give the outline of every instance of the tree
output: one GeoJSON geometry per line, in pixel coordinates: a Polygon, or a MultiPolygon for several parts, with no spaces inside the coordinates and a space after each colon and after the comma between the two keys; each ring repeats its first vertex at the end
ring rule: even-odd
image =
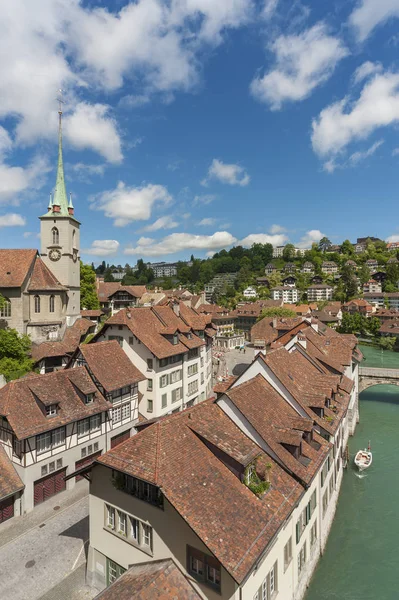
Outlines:
{"type": "Polygon", "coordinates": [[[392,291],[396,291],[397,285],[399,281],[399,265],[395,263],[392,263],[387,265],[386,271],[387,279],[386,281],[394,285],[396,289],[392,291]]]}
{"type": "Polygon", "coordinates": [[[342,243],[341,248],[341,252],[346,255],[351,256],[354,254],[354,248],[352,244],[349,240],[346,240],[342,243]]]}
{"type": "Polygon", "coordinates": [[[100,306],[96,291],[96,275],[94,269],[90,265],[86,264],[86,265],[81,262],[80,265],[80,289],[81,293],[80,298],[80,305],[82,309],[94,310],[100,308],[100,306]]]}
{"type": "Polygon", "coordinates": [[[391,350],[391,352],[394,348],[396,343],[396,338],[392,336],[388,336],[386,337],[380,337],[378,341],[380,347],[384,349],[391,350]]]}
{"type": "Polygon", "coordinates": [[[344,265],[341,270],[341,279],[346,301],[353,297],[357,295],[358,291],[358,286],[356,276],[353,268],[349,265],[344,265]]]}
{"type": "Polygon", "coordinates": [[[294,258],[296,253],[294,245],[289,243],[290,244],[286,244],[283,251],[283,258],[285,261],[289,261],[293,259],[294,258]]]}
{"type": "Polygon", "coordinates": [[[114,278],[110,267],[107,267],[104,272],[104,282],[114,282],[115,280],[114,278]]]}
{"type": "Polygon", "coordinates": [[[326,237],[323,237],[319,242],[318,247],[322,252],[326,252],[331,246],[332,245],[330,240],[326,237]]]}
{"type": "Polygon", "coordinates": [[[280,307],[270,307],[262,310],[260,315],[256,321],[259,321],[266,317],[289,318],[293,318],[297,316],[295,312],[289,309],[280,307]]]}
{"type": "Polygon", "coordinates": [[[371,273],[369,267],[365,264],[363,264],[360,268],[358,272],[358,276],[361,284],[362,285],[366,283],[370,280],[371,273]]]}
{"type": "Polygon", "coordinates": [[[33,362],[28,355],[31,349],[31,341],[28,335],[19,335],[15,329],[2,329],[0,332],[0,371],[5,377],[7,381],[21,377],[32,370],[33,362]]]}

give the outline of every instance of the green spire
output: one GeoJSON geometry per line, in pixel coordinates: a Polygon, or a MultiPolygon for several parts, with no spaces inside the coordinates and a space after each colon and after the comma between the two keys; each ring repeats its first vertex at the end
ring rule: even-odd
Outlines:
{"type": "Polygon", "coordinates": [[[59,130],[58,153],[58,162],[56,183],[54,192],[53,201],[53,207],[59,206],[60,208],[58,214],[68,216],[68,202],[66,188],[65,183],[63,162],[62,141],[62,111],[60,106],[59,115],[59,130]]]}
{"type": "Polygon", "coordinates": [[[72,199],[72,195],[70,192],[68,207],[68,209],[72,209],[74,208],[73,206],[72,199]]]}

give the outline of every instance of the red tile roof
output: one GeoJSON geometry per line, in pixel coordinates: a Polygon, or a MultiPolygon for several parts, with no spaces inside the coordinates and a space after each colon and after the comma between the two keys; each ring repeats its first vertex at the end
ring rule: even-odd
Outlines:
{"type": "Polygon", "coordinates": [[[5,450],[0,443],[0,500],[8,497],[11,495],[16,493],[24,488],[24,485],[15,468],[11,461],[8,457],[5,450]]]}
{"type": "Polygon", "coordinates": [[[202,596],[199,595],[193,587],[189,580],[180,570],[172,559],[163,559],[134,565],[131,567],[111,585],[101,592],[94,600],[201,600],[202,596]]]}
{"type": "Polygon", "coordinates": [[[0,249],[0,288],[17,287],[21,287],[26,279],[33,265],[34,260],[37,255],[37,250],[31,249],[0,249]]]}
{"type": "MultiPolygon", "coordinates": [[[[200,338],[193,333],[190,341],[184,334],[192,332],[190,328],[169,306],[158,306],[126,309],[120,311],[108,319],[98,337],[99,339],[111,325],[126,325],[132,333],[158,358],[164,358],[187,352],[189,348],[200,347],[206,343],[200,338]],[[166,337],[173,335],[176,331],[178,334],[178,343],[174,344],[166,337]]],[[[202,330],[206,329],[203,325],[202,330]]],[[[184,307],[191,311],[192,309],[184,307]]]]}
{"type": "Polygon", "coordinates": [[[303,487],[247,437],[213,401],[205,401],[194,407],[158,421],[98,459],[99,463],[150,482],[160,487],[165,497],[235,580],[240,584],[289,515],[303,493],[303,487]],[[222,460],[223,455],[229,464],[241,465],[255,456],[261,465],[270,464],[270,489],[259,499],[222,460]]]}
{"type": "Polygon", "coordinates": [[[127,356],[116,340],[112,340],[88,344],[81,344],[76,354],[81,353],[88,367],[90,372],[105,390],[109,392],[119,389],[123,387],[136,384],[146,378],[133,364],[127,356]]]}
{"type": "Polygon", "coordinates": [[[67,288],[60,283],[53,274],[50,270],[44,263],[42,259],[37,255],[35,262],[31,278],[30,279],[28,290],[31,291],[58,291],[67,290],[67,288]]]}
{"type": "Polygon", "coordinates": [[[100,317],[104,315],[104,313],[101,309],[95,310],[89,310],[85,309],[87,310],[81,310],[80,312],[81,316],[87,318],[100,317]]]}
{"type": "Polygon", "coordinates": [[[7,418],[18,439],[23,439],[67,424],[74,421],[108,410],[110,406],[96,387],[84,366],[68,370],[61,370],[43,375],[30,375],[18,380],[12,381],[0,389],[0,414],[7,418]],[[59,404],[58,415],[48,418],[42,407],[51,404],[59,404]],[[95,393],[94,401],[86,405],[79,394],[78,389],[84,394],[95,393]]]}
{"type": "Polygon", "coordinates": [[[35,363],[37,363],[46,358],[63,356],[72,354],[77,348],[90,329],[91,327],[94,332],[95,323],[85,318],[81,318],[76,320],[74,324],[66,329],[63,340],[51,342],[50,341],[32,345],[32,358],[35,363]]]}
{"type": "Polygon", "coordinates": [[[130,294],[132,296],[136,298],[140,298],[147,292],[146,288],[147,287],[143,285],[129,286],[121,286],[120,284],[120,286],[109,294],[109,299],[111,299],[113,295],[117,293],[118,292],[126,292],[130,294]]]}

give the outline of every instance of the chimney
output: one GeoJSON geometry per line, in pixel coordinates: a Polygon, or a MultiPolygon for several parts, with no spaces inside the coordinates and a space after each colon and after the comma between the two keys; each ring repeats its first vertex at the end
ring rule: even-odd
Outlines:
{"type": "Polygon", "coordinates": [[[178,301],[174,301],[173,304],[173,310],[175,314],[179,317],[180,317],[180,303],[178,301]]]}
{"type": "Polygon", "coordinates": [[[297,336],[298,343],[306,350],[307,346],[307,340],[305,336],[302,332],[299,332],[297,336]]]}

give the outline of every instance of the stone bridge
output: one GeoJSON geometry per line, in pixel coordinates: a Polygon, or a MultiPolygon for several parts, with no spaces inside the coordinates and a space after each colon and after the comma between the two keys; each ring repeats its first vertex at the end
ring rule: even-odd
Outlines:
{"type": "Polygon", "coordinates": [[[379,368],[363,367],[359,367],[359,393],[372,386],[382,384],[386,384],[395,385],[399,386],[399,369],[379,368]]]}

